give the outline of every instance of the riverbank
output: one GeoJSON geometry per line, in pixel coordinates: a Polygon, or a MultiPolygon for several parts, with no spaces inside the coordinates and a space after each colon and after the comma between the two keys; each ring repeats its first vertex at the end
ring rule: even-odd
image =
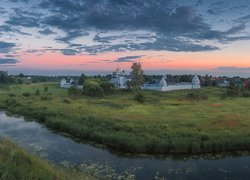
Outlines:
{"type": "Polygon", "coordinates": [[[13,113],[22,115],[36,120],[57,131],[69,133],[83,140],[89,140],[106,146],[112,149],[129,153],[145,153],[149,154],[172,153],[199,153],[244,150],[250,150],[250,112],[247,110],[250,105],[250,98],[244,98],[240,97],[228,98],[223,97],[225,90],[217,88],[202,89],[195,91],[189,90],[163,93],[157,92],[144,92],[147,101],[143,104],[133,101],[133,94],[129,92],[119,93],[114,95],[101,98],[94,98],[83,96],[72,98],[68,96],[67,90],[59,88],[57,84],[28,84],[26,85],[16,85],[0,89],[0,107],[13,113]],[[39,89],[39,94],[35,92],[39,89]],[[48,91],[45,90],[47,86],[48,91]]]}
{"type": "Polygon", "coordinates": [[[40,159],[28,153],[21,148],[17,146],[9,141],[4,139],[0,139],[0,179],[6,179],[17,180],[24,179],[29,180],[29,179],[52,180],[69,180],[73,178],[76,179],[95,179],[85,175],[78,173],[78,174],[60,169],[57,168],[46,161],[40,159]]]}

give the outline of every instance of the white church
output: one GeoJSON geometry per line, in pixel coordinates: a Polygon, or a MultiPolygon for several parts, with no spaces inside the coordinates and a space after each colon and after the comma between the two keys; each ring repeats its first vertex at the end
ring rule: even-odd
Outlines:
{"type": "MultiPolygon", "coordinates": [[[[190,89],[200,89],[201,87],[199,78],[197,74],[195,74],[192,80],[192,82],[185,82],[170,84],[167,83],[166,79],[167,78],[163,76],[160,81],[159,83],[149,84],[150,83],[145,83],[141,88],[145,90],[151,90],[164,92],[167,91],[179,90],[190,89]]],[[[128,88],[127,83],[129,81],[131,81],[131,79],[127,78],[125,74],[123,73],[117,73],[116,75],[112,77],[111,82],[118,88],[122,89],[126,89],[128,88]]]]}
{"type": "Polygon", "coordinates": [[[127,77],[121,76],[117,76],[119,77],[112,77],[111,82],[112,83],[118,88],[121,89],[127,89],[128,88],[127,83],[130,79],[125,78],[127,77]]]}
{"type": "Polygon", "coordinates": [[[77,84],[79,83],[77,83],[71,78],[72,79],[67,78],[69,79],[62,78],[64,79],[61,79],[60,83],[60,87],[63,88],[68,89],[73,86],[78,88],[81,89],[84,87],[77,84]]]}
{"type": "Polygon", "coordinates": [[[115,72],[114,72],[110,81],[110,82],[114,84],[115,86],[116,87],[120,89],[127,89],[128,87],[127,83],[132,80],[128,78],[129,77],[125,75],[125,72],[120,70],[120,68],[117,68],[115,72]]]}
{"type": "MultiPolygon", "coordinates": [[[[167,79],[164,75],[161,79],[159,83],[144,83],[141,87],[141,89],[148,90],[161,91],[161,92],[177,90],[192,89],[200,89],[201,87],[199,78],[197,74],[195,74],[191,82],[172,83],[168,83],[167,80],[167,79]]],[[[112,83],[118,88],[121,89],[127,89],[128,87],[128,82],[131,81],[130,76],[126,75],[125,73],[118,68],[117,68],[112,77],[110,81],[112,83]]],[[[60,87],[62,88],[66,88],[67,89],[73,86],[78,88],[81,89],[84,87],[79,85],[72,79],[68,79],[70,78],[65,79],[63,78],[60,83],[60,87]]]]}

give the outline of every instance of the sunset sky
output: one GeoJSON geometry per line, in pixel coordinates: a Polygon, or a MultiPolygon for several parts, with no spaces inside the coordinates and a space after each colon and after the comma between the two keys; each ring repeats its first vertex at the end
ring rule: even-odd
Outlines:
{"type": "Polygon", "coordinates": [[[81,73],[102,73],[111,72],[118,66],[123,69],[129,71],[132,62],[141,62],[147,73],[167,73],[180,74],[197,72],[201,74],[250,76],[250,5],[249,0],[150,0],[0,0],[0,70],[7,70],[11,73],[41,74],[66,75],[75,75],[81,73]]]}

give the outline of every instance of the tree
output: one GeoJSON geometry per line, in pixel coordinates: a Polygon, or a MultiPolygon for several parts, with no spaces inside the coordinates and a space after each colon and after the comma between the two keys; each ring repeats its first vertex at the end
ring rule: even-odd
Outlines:
{"type": "Polygon", "coordinates": [[[83,90],[83,94],[94,97],[102,96],[104,95],[104,91],[102,87],[101,86],[99,81],[94,79],[87,79],[84,83],[83,90]]]}
{"type": "Polygon", "coordinates": [[[118,66],[114,72],[113,70],[112,76],[116,77],[117,76],[121,75],[121,71],[119,67],[118,66]]]}
{"type": "Polygon", "coordinates": [[[133,88],[135,89],[139,89],[142,84],[143,84],[144,80],[144,72],[140,63],[141,62],[135,62],[131,67],[132,70],[131,75],[131,83],[133,88]]]}
{"type": "Polygon", "coordinates": [[[23,84],[24,80],[23,82],[23,79],[19,78],[16,79],[18,80],[16,80],[18,84],[23,84]]]}
{"type": "Polygon", "coordinates": [[[18,76],[21,78],[24,78],[24,74],[22,73],[21,72],[18,76]]]}
{"type": "Polygon", "coordinates": [[[137,92],[134,97],[134,100],[142,104],[144,103],[146,98],[145,99],[145,95],[141,92],[137,92]]]}
{"type": "Polygon", "coordinates": [[[219,85],[218,84],[215,80],[213,80],[211,85],[215,87],[219,85]]]}
{"type": "Polygon", "coordinates": [[[234,82],[230,82],[229,86],[227,88],[227,95],[230,96],[236,96],[240,94],[240,88],[237,86],[236,86],[234,82]]]}
{"type": "Polygon", "coordinates": [[[9,76],[8,73],[9,72],[1,71],[0,72],[0,84],[8,84],[15,83],[15,78],[13,76],[9,76]]]}
{"type": "Polygon", "coordinates": [[[115,88],[114,84],[107,81],[103,80],[100,85],[100,86],[103,90],[105,95],[109,94],[113,94],[115,92],[115,88]]]}
{"type": "Polygon", "coordinates": [[[205,78],[203,85],[205,86],[209,86],[210,84],[210,77],[207,75],[205,75],[205,76],[204,80],[205,78]]]}
{"type": "Polygon", "coordinates": [[[0,71],[0,83],[8,83],[8,76],[7,72],[3,71],[0,71]]]}
{"type": "Polygon", "coordinates": [[[84,83],[87,78],[88,77],[84,74],[81,74],[81,75],[78,82],[79,85],[83,85],[84,83]]]}
{"type": "Polygon", "coordinates": [[[40,92],[38,88],[35,93],[37,96],[40,95],[40,92]]]}
{"type": "Polygon", "coordinates": [[[48,87],[46,85],[44,88],[44,92],[48,92],[48,87]]]}
{"type": "Polygon", "coordinates": [[[190,75],[181,75],[179,81],[182,82],[191,82],[192,80],[192,76],[190,75]]]}
{"type": "Polygon", "coordinates": [[[244,83],[244,88],[249,91],[250,91],[250,84],[249,80],[246,80],[244,83]]]}

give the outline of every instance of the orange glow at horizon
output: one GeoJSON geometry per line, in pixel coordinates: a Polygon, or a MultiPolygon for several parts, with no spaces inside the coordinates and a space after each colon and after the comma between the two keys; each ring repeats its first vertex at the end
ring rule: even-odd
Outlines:
{"type": "Polygon", "coordinates": [[[143,68],[147,70],[174,69],[213,69],[219,67],[236,67],[240,68],[245,67],[250,67],[249,56],[248,58],[245,52],[240,55],[236,53],[226,53],[221,51],[215,52],[201,52],[197,53],[156,51],[148,52],[139,51],[135,52],[110,52],[97,55],[92,55],[84,54],[80,55],[68,56],[62,54],[58,52],[51,53],[47,53],[43,55],[31,54],[25,54],[21,56],[22,61],[18,63],[18,67],[25,68],[53,69],[66,69],[89,70],[100,70],[111,71],[118,66],[124,69],[130,69],[131,63],[133,62],[114,62],[117,58],[128,56],[142,55],[142,57],[133,61],[138,61],[142,63],[143,68]]]}

